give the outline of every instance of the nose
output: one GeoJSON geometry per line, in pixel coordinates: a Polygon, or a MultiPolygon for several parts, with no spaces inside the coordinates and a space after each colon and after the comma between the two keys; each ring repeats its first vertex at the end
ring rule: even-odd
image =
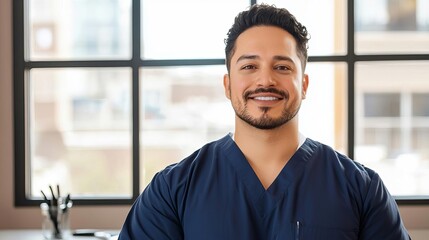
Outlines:
{"type": "Polygon", "coordinates": [[[271,87],[276,85],[276,82],[274,74],[272,70],[273,69],[261,69],[260,73],[258,77],[257,82],[258,86],[265,87],[271,87]]]}

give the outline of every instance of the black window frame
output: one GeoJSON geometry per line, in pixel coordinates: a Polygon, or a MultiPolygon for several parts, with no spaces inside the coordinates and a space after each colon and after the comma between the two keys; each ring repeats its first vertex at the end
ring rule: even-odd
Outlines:
{"type": "MultiPolygon", "coordinates": [[[[14,82],[13,86],[14,96],[14,150],[15,164],[14,168],[15,190],[15,206],[35,206],[41,204],[41,200],[29,199],[26,195],[26,172],[26,130],[28,126],[26,120],[25,77],[29,70],[35,68],[62,68],[79,67],[83,68],[96,67],[104,68],[117,67],[130,67],[132,71],[132,183],[132,198],[112,198],[74,199],[74,203],[78,205],[128,205],[133,203],[140,193],[140,144],[139,135],[140,123],[139,110],[140,106],[139,91],[139,69],[147,67],[187,66],[208,65],[225,65],[224,59],[183,59],[161,60],[145,60],[141,58],[141,11],[140,0],[132,0],[132,56],[130,60],[116,60],[74,61],[26,61],[25,54],[26,45],[25,38],[26,5],[27,0],[14,0],[13,5],[13,44],[14,82]]],[[[346,53],[342,55],[309,56],[308,62],[346,63],[347,69],[347,154],[353,159],[354,155],[355,133],[355,63],[360,62],[383,61],[416,61],[429,60],[429,54],[399,54],[359,55],[355,54],[355,0],[347,0],[347,22],[346,53]]],[[[396,197],[396,203],[412,205],[429,204],[429,199],[424,196],[396,197]]],[[[250,0],[249,5],[256,4],[256,0],[250,0]]]]}

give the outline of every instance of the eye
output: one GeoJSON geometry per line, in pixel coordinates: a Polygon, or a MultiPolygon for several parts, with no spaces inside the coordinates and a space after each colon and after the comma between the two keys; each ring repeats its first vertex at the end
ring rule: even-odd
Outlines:
{"type": "Polygon", "coordinates": [[[289,71],[293,70],[288,66],[284,65],[277,65],[279,66],[275,66],[274,69],[282,71],[289,71]]]}
{"type": "Polygon", "coordinates": [[[251,70],[256,69],[256,66],[252,65],[246,65],[240,68],[243,70],[251,70]]]}

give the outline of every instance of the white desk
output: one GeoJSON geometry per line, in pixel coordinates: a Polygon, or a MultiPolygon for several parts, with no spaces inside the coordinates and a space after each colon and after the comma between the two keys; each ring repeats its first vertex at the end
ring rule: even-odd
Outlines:
{"type": "MultiPolygon", "coordinates": [[[[30,230],[0,230],[0,240],[44,240],[44,238],[41,230],[36,230],[32,229],[30,230]]],[[[100,238],[93,237],[77,236],[71,238],[74,240],[93,240],[97,239],[100,240],[100,238]]],[[[117,236],[111,238],[111,240],[113,240],[117,239],[117,236]]],[[[106,231],[109,232],[117,233],[119,231],[106,231]]]]}

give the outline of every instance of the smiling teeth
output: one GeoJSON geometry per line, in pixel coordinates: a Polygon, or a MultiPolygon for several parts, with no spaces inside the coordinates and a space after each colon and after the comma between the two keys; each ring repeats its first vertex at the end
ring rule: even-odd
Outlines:
{"type": "Polygon", "coordinates": [[[271,101],[276,100],[279,98],[273,97],[256,97],[253,99],[265,101],[271,101]]]}

